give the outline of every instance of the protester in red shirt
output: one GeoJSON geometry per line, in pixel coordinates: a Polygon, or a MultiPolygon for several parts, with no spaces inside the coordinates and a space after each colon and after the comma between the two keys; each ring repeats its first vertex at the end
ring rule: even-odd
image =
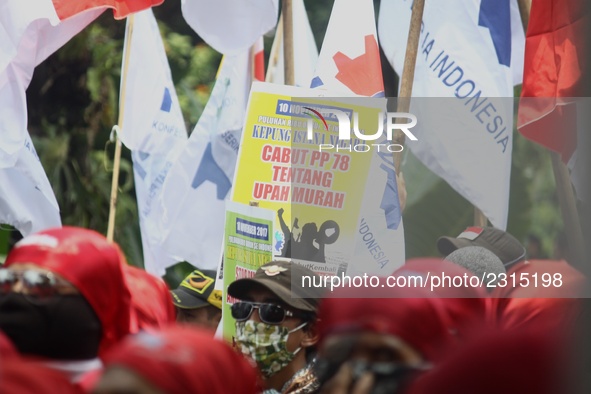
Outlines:
{"type": "Polygon", "coordinates": [[[131,293],[131,305],[132,309],[131,324],[131,331],[135,333],[141,330],[151,330],[160,328],[168,325],[175,321],[175,312],[170,293],[166,284],[162,279],[151,274],[142,269],[128,265],[124,265],[124,272],[129,289],[131,293]]]}

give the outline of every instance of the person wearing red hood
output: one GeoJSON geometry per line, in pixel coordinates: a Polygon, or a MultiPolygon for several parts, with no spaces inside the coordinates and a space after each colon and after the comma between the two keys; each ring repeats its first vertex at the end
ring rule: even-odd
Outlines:
{"type": "Polygon", "coordinates": [[[588,282],[584,275],[564,261],[538,260],[530,260],[515,265],[508,275],[509,280],[506,287],[498,287],[493,291],[491,299],[491,314],[493,319],[498,327],[505,330],[519,329],[528,327],[547,332],[572,328],[582,311],[582,306],[579,298],[583,297],[588,282]],[[511,278],[516,278],[515,288],[511,278]]]}
{"type": "Polygon", "coordinates": [[[0,328],[23,355],[40,359],[49,367],[63,371],[75,382],[82,374],[102,367],[98,356],[130,332],[130,294],[125,281],[122,265],[124,258],[119,248],[97,232],[76,227],[62,227],[43,231],[26,237],[17,243],[8,255],[5,264],[0,270],[0,328]]]}
{"type": "Polygon", "coordinates": [[[558,394],[573,393],[575,372],[568,369],[572,367],[572,355],[568,355],[568,341],[553,334],[520,330],[509,332],[488,332],[469,343],[432,370],[424,374],[412,383],[406,394],[438,394],[461,393],[496,394],[558,394]]]}
{"type": "MultiPolygon", "coordinates": [[[[454,286],[451,281],[442,280],[432,282],[439,285],[433,288],[433,296],[439,298],[449,320],[449,328],[453,335],[465,342],[472,334],[479,334],[481,330],[489,326],[489,301],[487,292],[484,287],[471,286],[468,280],[460,286],[454,286]]],[[[410,279],[419,276],[425,280],[429,277],[434,278],[442,278],[446,276],[450,278],[471,278],[474,274],[466,269],[454,263],[436,258],[416,258],[406,261],[404,265],[394,272],[394,276],[406,276],[410,279]]]]}
{"type": "Polygon", "coordinates": [[[16,358],[0,364],[0,393],[13,394],[83,394],[80,388],[74,385],[61,373],[51,369],[16,358]]]}
{"type": "Polygon", "coordinates": [[[143,330],[152,330],[164,327],[174,322],[176,317],[173,302],[167,285],[162,279],[151,274],[142,269],[129,265],[124,265],[124,271],[129,289],[131,293],[131,306],[132,310],[131,323],[131,331],[134,333],[143,330]]]}
{"type": "Polygon", "coordinates": [[[448,329],[445,314],[438,298],[429,298],[430,294],[418,288],[376,288],[339,288],[319,305],[319,341],[317,371],[318,377],[321,382],[321,393],[371,392],[388,393],[398,393],[413,376],[429,368],[440,360],[444,353],[455,341],[448,329]]]}
{"type": "Polygon", "coordinates": [[[100,380],[93,390],[92,394],[114,394],[127,393],[162,394],[255,394],[260,392],[256,370],[244,358],[225,343],[211,338],[211,333],[207,330],[184,326],[169,326],[157,332],[143,332],[129,337],[105,356],[106,369],[100,380]]]}

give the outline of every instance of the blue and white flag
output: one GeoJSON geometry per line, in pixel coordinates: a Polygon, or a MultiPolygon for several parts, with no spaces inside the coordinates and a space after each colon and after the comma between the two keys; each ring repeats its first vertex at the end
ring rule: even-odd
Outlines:
{"type": "Polygon", "coordinates": [[[161,232],[158,226],[157,214],[154,208],[161,197],[162,187],[167,177],[168,172],[187,142],[187,132],[173,82],[162,39],[152,9],[135,14],[133,33],[125,51],[129,51],[129,61],[127,78],[121,90],[125,89],[123,121],[120,136],[121,140],[132,152],[135,185],[143,248],[144,264],[146,271],[156,275],[164,275],[165,268],[179,262],[161,251],[161,232]]]}
{"type": "Polygon", "coordinates": [[[158,227],[162,237],[161,246],[165,253],[178,261],[185,260],[194,265],[203,269],[217,269],[220,261],[225,223],[225,202],[230,196],[248,96],[251,83],[252,66],[249,50],[240,55],[225,56],[209,100],[183,151],[168,173],[156,211],[159,222],[158,227]]]}
{"type": "MultiPolygon", "coordinates": [[[[313,88],[325,89],[332,94],[356,95],[372,97],[384,97],[383,81],[376,29],[373,0],[336,0],[334,4],[312,84],[313,88]],[[355,23],[351,23],[350,15],[355,15],[355,23]]],[[[366,186],[361,209],[354,257],[346,272],[350,275],[359,275],[365,273],[373,275],[388,275],[405,262],[405,251],[404,234],[395,172],[392,153],[387,151],[379,152],[373,149],[369,177],[365,182],[366,186]]],[[[385,137],[377,143],[386,143],[385,137]]],[[[386,106],[385,99],[383,105],[385,112],[386,106]]]]}
{"type": "MultiPolygon", "coordinates": [[[[419,124],[412,130],[419,141],[411,141],[408,145],[415,155],[432,171],[445,180],[458,192],[484,213],[495,227],[506,229],[508,212],[513,126],[513,85],[521,83],[523,70],[524,36],[516,0],[449,0],[445,1],[427,1],[425,5],[412,92],[411,112],[417,116],[419,124]],[[424,97],[439,97],[448,99],[421,99],[424,97]]],[[[379,16],[379,36],[385,55],[398,74],[402,73],[413,1],[407,0],[382,1],[379,16]]]]}

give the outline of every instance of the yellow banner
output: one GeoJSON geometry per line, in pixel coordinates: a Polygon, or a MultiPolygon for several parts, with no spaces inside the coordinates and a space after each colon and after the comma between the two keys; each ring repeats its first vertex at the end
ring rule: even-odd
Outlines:
{"type": "Polygon", "coordinates": [[[353,129],[353,114],[357,114],[359,130],[376,130],[379,112],[383,111],[384,101],[376,101],[373,107],[367,105],[368,99],[361,105],[353,99],[317,97],[321,91],[263,83],[255,83],[251,90],[233,187],[233,201],[245,204],[256,202],[262,207],[274,210],[276,214],[273,238],[273,256],[291,258],[307,266],[318,273],[333,274],[344,272],[354,252],[360,210],[372,157],[372,152],[355,151],[355,144],[371,142],[361,141],[353,136],[350,141],[339,139],[337,118],[330,111],[337,110],[348,114],[353,129]]]}

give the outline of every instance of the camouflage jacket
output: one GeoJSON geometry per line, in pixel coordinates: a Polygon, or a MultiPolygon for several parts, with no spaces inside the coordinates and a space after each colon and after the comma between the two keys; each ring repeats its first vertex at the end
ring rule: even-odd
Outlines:
{"type": "Polygon", "coordinates": [[[261,394],[317,394],[319,387],[319,383],[310,365],[298,371],[289,381],[287,381],[280,392],[272,389],[270,390],[266,390],[261,394]]]}

